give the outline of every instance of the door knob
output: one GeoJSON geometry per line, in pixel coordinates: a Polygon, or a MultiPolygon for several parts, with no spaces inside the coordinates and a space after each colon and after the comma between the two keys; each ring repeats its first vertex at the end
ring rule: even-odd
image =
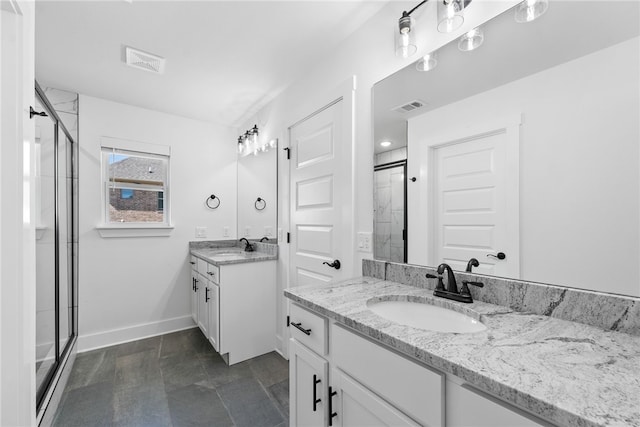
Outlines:
{"type": "Polygon", "coordinates": [[[335,270],[339,270],[341,268],[341,264],[339,260],[338,261],[337,259],[332,262],[333,263],[323,262],[323,264],[329,265],[327,266],[337,269],[335,270]]]}
{"type": "Polygon", "coordinates": [[[491,257],[495,258],[499,260],[503,260],[506,258],[506,254],[502,252],[498,252],[498,253],[494,255],[495,254],[487,254],[487,257],[491,257]]]}

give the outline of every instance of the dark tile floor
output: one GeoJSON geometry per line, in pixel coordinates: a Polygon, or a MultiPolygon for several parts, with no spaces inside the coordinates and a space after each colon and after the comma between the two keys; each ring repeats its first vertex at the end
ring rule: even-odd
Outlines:
{"type": "Polygon", "coordinates": [[[211,347],[198,328],[193,329],[78,354],[54,421],[54,426],[133,426],[138,427],[175,426],[202,426],[273,427],[288,426],[288,362],[274,352],[231,366],[227,365],[211,347]]]}

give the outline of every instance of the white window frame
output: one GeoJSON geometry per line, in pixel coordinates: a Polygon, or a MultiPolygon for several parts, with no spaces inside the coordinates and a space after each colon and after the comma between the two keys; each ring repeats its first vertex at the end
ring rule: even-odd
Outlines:
{"type": "MultiPolygon", "coordinates": [[[[109,137],[102,137],[100,150],[101,168],[101,188],[102,222],[95,227],[103,238],[120,237],[156,237],[169,236],[174,227],[171,222],[171,211],[170,158],[171,150],[170,146],[160,145],[109,137]],[[108,222],[109,208],[109,189],[113,187],[114,183],[110,181],[108,166],[108,156],[113,153],[119,153],[159,159],[166,161],[167,169],[166,181],[163,190],[163,200],[164,222],[150,223],[141,222],[137,223],[131,222],[126,223],[108,222]]],[[[152,188],[141,184],[127,184],[125,188],[138,189],[150,189],[157,190],[156,186],[152,188]]],[[[117,188],[122,187],[117,184],[117,188]]]]}

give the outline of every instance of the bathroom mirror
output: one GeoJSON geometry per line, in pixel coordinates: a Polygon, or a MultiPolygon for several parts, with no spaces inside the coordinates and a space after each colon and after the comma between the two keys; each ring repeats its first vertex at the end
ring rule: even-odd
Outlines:
{"type": "Polygon", "coordinates": [[[242,157],[238,157],[238,166],[237,177],[238,181],[237,212],[238,227],[237,234],[238,238],[259,239],[266,237],[272,242],[276,242],[277,212],[277,142],[273,140],[274,147],[270,147],[265,151],[259,151],[256,155],[252,154],[242,157]]]}
{"type": "Polygon", "coordinates": [[[408,263],[435,267],[444,261],[457,270],[464,270],[470,257],[478,258],[480,265],[472,270],[477,273],[640,297],[640,77],[639,3],[623,1],[553,1],[545,15],[530,23],[515,23],[513,8],[482,25],[484,43],[474,51],[459,51],[458,39],[438,49],[437,67],[429,71],[419,71],[414,63],[377,83],[373,90],[374,137],[376,166],[407,160],[407,172],[401,176],[396,194],[406,187],[406,203],[395,202],[397,209],[406,206],[406,224],[400,214],[393,216],[390,186],[374,186],[374,258],[392,260],[387,245],[406,246],[408,263]],[[385,217],[395,228],[384,226],[385,217]],[[392,142],[385,148],[379,144],[384,141],[392,142]]]}

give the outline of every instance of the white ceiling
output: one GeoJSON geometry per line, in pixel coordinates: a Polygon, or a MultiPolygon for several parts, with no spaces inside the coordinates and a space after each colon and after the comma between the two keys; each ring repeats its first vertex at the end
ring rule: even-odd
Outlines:
{"type": "Polygon", "coordinates": [[[36,77],[40,84],[173,114],[237,127],[339,45],[343,40],[383,7],[387,1],[357,0],[313,1],[139,1],[69,1],[39,0],[36,4],[36,77]],[[167,58],[165,74],[159,76],[124,65],[124,46],[130,46],[167,58]]]}

